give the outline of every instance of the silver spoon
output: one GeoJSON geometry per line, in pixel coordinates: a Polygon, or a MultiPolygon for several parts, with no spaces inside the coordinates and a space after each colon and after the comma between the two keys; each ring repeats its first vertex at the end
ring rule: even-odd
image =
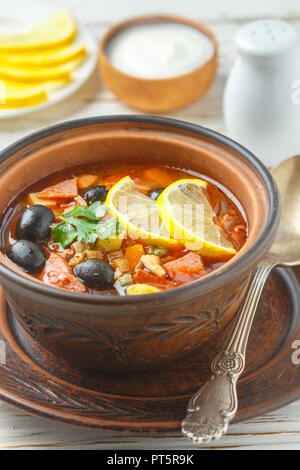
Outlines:
{"type": "Polygon", "coordinates": [[[220,438],[227,430],[229,424],[236,414],[238,403],[236,387],[237,381],[245,368],[245,356],[248,339],[256,309],[266,280],[271,270],[276,266],[288,267],[300,264],[300,155],[284,161],[271,172],[279,188],[282,202],[282,214],[278,232],[270,251],[257,267],[252,278],[244,303],[231,335],[220,352],[214,359],[211,365],[212,377],[191,399],[188,405],[187,415],[182,424],[182,433],[196,443],[206,443],[220,438]]]}

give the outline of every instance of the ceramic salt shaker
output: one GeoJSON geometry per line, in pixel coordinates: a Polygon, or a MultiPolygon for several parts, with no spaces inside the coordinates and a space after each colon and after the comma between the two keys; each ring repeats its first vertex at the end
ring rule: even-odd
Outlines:
{"type": "Polygon", "coordinates": [[[229,76],[224,93],[224,118],[230,136],[246,147],[262,160],[267,167],[273,167],[285,158],[300,153],[300,61],[299,34],[297,29],[290,24],[278,19],[267,19],[252,22],[245,25],[237,34],[236,40],[238,51],[238,56],[229,76]]]}

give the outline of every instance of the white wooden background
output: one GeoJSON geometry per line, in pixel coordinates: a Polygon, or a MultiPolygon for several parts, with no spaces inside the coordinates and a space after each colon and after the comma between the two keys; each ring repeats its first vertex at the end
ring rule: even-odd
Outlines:
{"type": "MultiPolygon", "coordinates": [[[[98,0],[0,0],[0,20],[17,16],[30,20],[44,14],[46,8],[68,6],[77,17],[88,26],[99,40],[111,24],[134,15],[157,13],[171,13],[185,16],[205,22],[210,26],[216,35],[220,46],[220,63],[218,76],[214,85],[206,97],[196,103],[168,116],[208,126],[221,132],[225,132],[222,114],[222,96],[225,80],[235,56],[234,37],[238,28],[247,21],[261,17],[281,17],[300,25],[300,0],[208,0],[98,0]]],[[[184,449],[194,449],[193,445],[178,434],[157,436],[125,435],[78,428],[33,416],[0,402],[0,449],[184,449]]],[[[0,122],[0,149],[31,132],[54,123],[86,116],[129,113],[136,112],[121,103],[106,89],[102,85],[96,71],[93,76],[83,88],[73,96],[53,108],[21,118],[0,122]]],[[[210,446],[219,449],[300,449],[300,402],[296,402],[278,411],[230,427],[229,433],[220,441],[210,446]]]]}

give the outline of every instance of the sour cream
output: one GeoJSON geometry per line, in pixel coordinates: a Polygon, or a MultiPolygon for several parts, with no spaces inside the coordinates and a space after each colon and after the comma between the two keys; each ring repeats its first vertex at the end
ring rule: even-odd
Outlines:
{"type": "Polygon", "coordinates": [[[141,78],[152,79],[159,79],[175,77],[189,73],[209,61],[213,55],[214,51],[214,47],[210,38],[200,31],[190,26],[180,23],[167,23],[165,24],[158,24],[138,25],[128,28],[121,32],[111,39],[107,45],[106,52],[108,58],[114,67],[120,71],[129,75],[141,78]]]}

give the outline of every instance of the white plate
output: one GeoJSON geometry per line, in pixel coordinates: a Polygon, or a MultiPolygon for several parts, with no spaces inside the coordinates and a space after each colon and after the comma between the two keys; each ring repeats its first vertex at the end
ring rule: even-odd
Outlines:
{"type": "MultiPolygon", "coordinates": [[[[98,58],[98,44],[88,29],[77,23],[78,32],[76,40],[76,43],[85,44],[88,54],[88,55],[81,65],[72,72],[72,81],[68,84],[59,89],[49,93],[49,97],[47,101],[35,106],[12,109],[0,109],[0,119],[6,119],[24,115],[44,109],[65,99],[78,90],[88,79],[94,71],[98,58]]],[[[10,20],[2,21],[0,23],[0,35],[5,35],[9,31],[14,34],[17,31],[24,31],[24,25],[16,21],[10,20]]]]}

